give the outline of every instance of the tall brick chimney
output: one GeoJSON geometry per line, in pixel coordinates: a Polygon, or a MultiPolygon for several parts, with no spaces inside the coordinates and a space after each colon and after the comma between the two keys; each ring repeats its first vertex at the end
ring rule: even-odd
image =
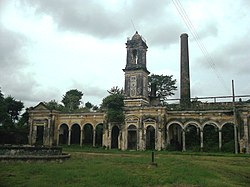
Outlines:
{"type": "Polygon", "coordinates": [[[180,57],[181,65],[180,70],[181,68],[180,75],[180,103],[181,107],[186,108],[190,107],[190,85],[189,66],[189,60],[188,41],[188,35],[185,33],[180,36],[181,40],[181,52],[180,57]]]}

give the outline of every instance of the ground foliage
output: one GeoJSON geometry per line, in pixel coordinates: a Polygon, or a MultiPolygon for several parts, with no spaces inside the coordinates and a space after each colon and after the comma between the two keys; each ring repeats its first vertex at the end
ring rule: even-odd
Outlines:
{"type": "Polygon", "coordinates": [[[71,148],[65,150],[70,152],[71,156],[69,160],[62,163],[56,162],[24,162],[0,163],[0,176],[1,186],[132,186],[136,187],[146,186],[187,187],[185,186],[222,187],[232,187],[237,186],[248,187],[250,183],[250,157],[246,155],[239,156],[223,154],[218,154],[210,155],[199,153],[184,153],[172,153],[164,151],[156,152],[155,160],[157,167],[151,166],[151,152],[136,152],[112,150],[107,150],[99,149],[93,152],[93,148],[90,153],[87,149],[80,148],[71,148]]]}

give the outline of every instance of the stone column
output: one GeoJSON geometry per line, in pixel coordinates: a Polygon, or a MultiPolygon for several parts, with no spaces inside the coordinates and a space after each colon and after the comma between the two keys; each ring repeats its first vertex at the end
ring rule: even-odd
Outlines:
{"type": "Polygon", "coordinates": [[[51,126],[52,122],[52,117],[51,115],[48,119],[48,130],[47,128],[48,132],[48,146],[51,146],[52,141],[51,140],[51,128],[52,124],[51,126]]]}
{"type": "Polygon", "coordinates": [[[36,144],[37,128],[37,126],[33,126],[34,130],[33,128],[32,139],[32,145],[36,144]]]}
{"type": "Polygon", "coordinates": [[[29,132],[29,144],[32,145],[33,144],[32,140],[33,134],[33,120],[29,119],[29,123],[30,127],[29,132]]]}
{"type": "Polygon", "coordinates": [[[97,130],[93,129],[93,147],[95,147],[95,143],[96,131],[97,130]]]}
{"type": "Polygon", "coordinates": [[[107,139],[108,135],[108,132],[106,128],[104,127],[106,126],[104,126],[102,138],[102,145],[103,147],[107,147],[107,141],[108,137],[107,139]]]}
{"type": "Polygon", "coordinates": [[[121,127],[121,141],[122,139],[121,146],[121,150],[125,150],[125,131],[124,127],[125,126],[121,127]]]}
{"type": "Polygon", "coordinates": [[[182,151],[186,151],[185,137],[185,130],[183,128],[182,133],[182,142],[183,146],[182,147],[182,151]]]}
{"type": "Polygon", "coordinates": [[[221,151],[222,145],[222,131],[223,130],[219,129],[219,151],[221,151]]]}
{"type": "Polygon", "coordinates": [[[159,136],[158,131],[159,130],[157,124],[155,127],[155,148],[153,149],[158,150],[158,140],[159,136]]]}
{"type": "Polygon", "coordinates": [[[84,131],[82,128],[81,130],[80,134],[81,132],[80,137],[80,146],[82,146],[83,139],[83,135],[84,131]]]}
{"type": "Polygon", "coordinates": [[[111,134],[111,129],[108,129],[108,146],[110,150],[111,148],[111,139],[112,135],[111,134]]]}
{"type": "Polygon", "coordinates": [[[157,145],[156,150],[160,151],[162,148],[162,137],[163,139],[162,134],[162,130],[159,126],[158,128],[158,134],[157,132],[158,136],[158,142],[157,140],[158,144],[157,142],[158,146],[157,145]]]}
{"type": "Polygon", "coordinates": [[[59,145],[59,141],[60,133],[60,129],[58,129],[57,132],[57,147],[59,145]]]}
{"type": "Polygon", "coordinates": [[[68,134],[69,132],[68,137],[68,145],[72,144],[71,143],[71,129],[69,129],[68,134]]]}
{"type": "Polygon", "coordinates": [[[201,145],[200,143],[201,147],[201,151],[203,151],[204,147],[203,140],[203,129],[201,129],[200,134],[200,141],[201,145]]]}
{"type": "Polygon", "coordinates": [[[244,120],[244,133],[245,141],[246,153],[249,154],[249,131],[247,121],[247,117],[245,117],[244,120]]]}
{"type": "Polygon", "coordinates": [[[237,127],[235,123],[234,126],[234,133],[235,147],[235,154],[238,154],[238,142],[237,139],[238,141],[237,134],[237,127]]]}
{"type": "Polygon", "coordinates": [[[166,147],[168,147],[170,144],[169,132],[168,128],[166,131],[167,137],[166,143],[166,147]]]}
{"type": "Polygon", "coordinates": [[[121,129],[120,129],[118,137],[118,149],[121,149],[122,145],[121,147],[122,143],[122,137],[121,139],[122,135],[121,129]]]}

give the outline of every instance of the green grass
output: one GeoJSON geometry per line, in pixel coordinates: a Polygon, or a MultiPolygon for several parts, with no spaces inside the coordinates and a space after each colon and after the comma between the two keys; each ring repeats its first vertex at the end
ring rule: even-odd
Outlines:
{"type": "Polygon", "coordinates": [[[14,162],[8,163],[4,162],[0,162],[0,186],[91,186],[171,186],[175,187],[200,186],[223,186],[227,187],[242,186],[250,186],[250,157],[245,155],[244,156],[238,155],[217,153],[213,154],[199,153],[184,153],[160,151],[155,153],[155,160],[159,166],[155,167],[150,165],[151,159],[151,151],[142,152],[129,151],[107,150],[100,148],[64,147],[64,151],[68,152],[72,155],[70,159],[62,163],[56,162],[14,162]]]}

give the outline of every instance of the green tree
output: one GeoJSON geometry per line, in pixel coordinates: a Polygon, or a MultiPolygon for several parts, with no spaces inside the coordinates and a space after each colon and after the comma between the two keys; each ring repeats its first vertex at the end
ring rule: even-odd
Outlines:
{"type": "Polygon", "coordinates": [[[21,128],[26,127],[28,126],[28,122],[29,118],[28,109],[26,109],[26,111],[22,114],[20,119],[19,120],[17,124],[17,127],[21,128]]]}
{"type": "Polygon", "coordinates": [[[95,111],[96,111],[100,108],[96,105],[95,106],[94,105],[92,109],[95,111]]]}
{"type": "Polygon", "coordinates": [[[64,106],[60,104],[56,101],[54,100],[52,100],[48,102],[45,102],[45,104],[49,110],[54,110],[63,111],[64,110],[64,106]]]}
{"type": "Polygon", "coordinates": [[[153,74],[148,77],[148,85],[149,89],[151,89],[151,85],[154,84],[156,84],[156,96],[159,97],[162,102],[165,102],[168,96],[174,95],[174,91],[177,90],[176,81],[176,79],[173,79],[173,75],[167,76],[169,75],[159,75],[153,74]]]}
{"type": "Polygon", "coordinates": [[[121,89],[117,86],[114,86],[109,90],[106,91],[110,94],[123,94],[123,89],[121,89]]]}
{"type": "Polygon", "coordinates": [[[102,109],[106,110],[107,121],[110,122],[114,122],[123,123],[124,121],[124,115],[123,111],[124,103],[124,98],[123,94],[116,92],[110,93],[109,91],[110,95],[103,99],[101,107],[102,109]]]}
{"type": "Polygon", "coordinates": [[[62,102],[67,110],[69,111],[73,111],[78,109],[81,102],[81,101],[83,94],[82,92],[77,90],[78,89],[73,89],[66,92],[66,93],[63,97],[62,102]]]}
{"type": "Polygon", "coordinates": [[[86,102],[85,105],[85,107],[89,109],[93,108],[94,105],[92,103],[88,102],[86,102]]]}
{"type": "Polygon", "coordinates": [[[0,89],[0,124],[3,124],[8,115],[7,116],[5,101],[4,96],[1,91],[0,89]]]}
{"type": "Polygon", "coordinates": [[[18,121],[20,113],[24,107],[24,104],[20,101],[16,101],[13,97],[9,96],[6,98],[5,99],[5,103],[7,112],[10,118],[10,121],[14,124],[17,119],[18,121]]]}

